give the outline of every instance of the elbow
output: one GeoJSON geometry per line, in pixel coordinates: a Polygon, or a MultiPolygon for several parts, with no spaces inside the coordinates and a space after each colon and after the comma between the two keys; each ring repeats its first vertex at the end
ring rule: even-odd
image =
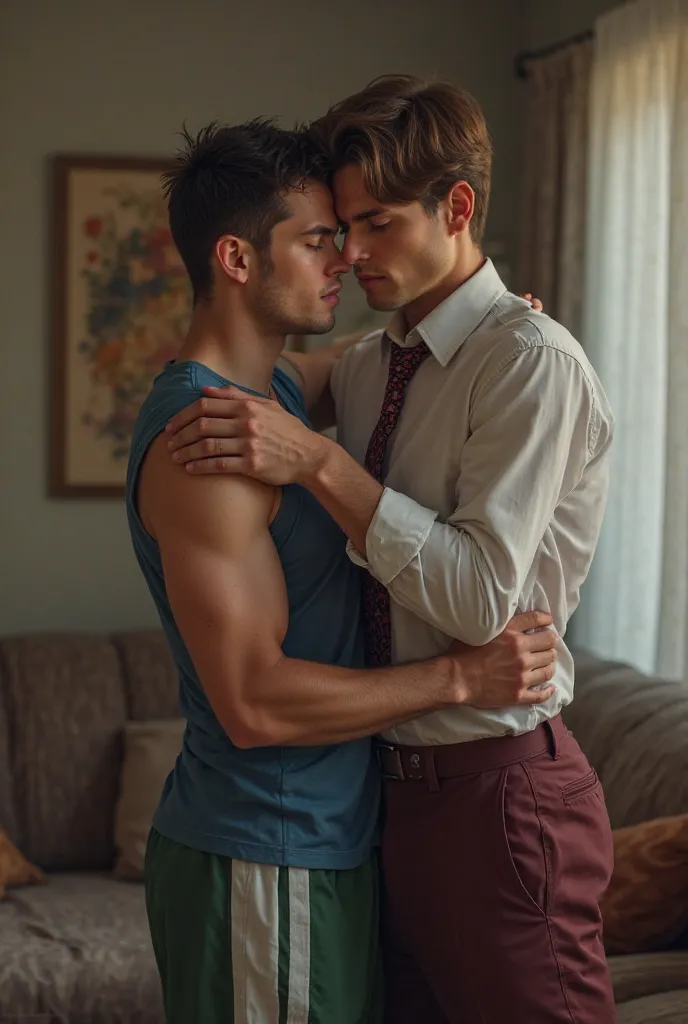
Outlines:
{"type": "Polygon", "coordinates": [[[488,600],[486,594],[476,601],[476,613],[474,618],[455,622],[453,631],[449,630],[450,635],[470,646],[479,647],[488,644],[503,632],[516,611],[517,600],[506,594],[495,594],[488,600]]]}
{"type": "Polygon", "coordinates": [[[243,750],[249,750],[258,748],[269,744],[264,743],[259,735],[242,725],[233,724],[230,728],[225,727],[225,731],[234,747],[243,750]]]}
{"type": "Polygon", "coordinates": [[[247,750],[284,745],[286,738],[278,723],[269,716],[258,712],[255,708],[246,707],[236,710],[229,721],[221,723],[232,743],[238,749],[247,750]]]}
{"type": "Polygon", "coordinates": [[[477,647],[483,646],[489,643],[504,630],[495,622],[475,622],[470,624],[465,628],[454,630],[454,638],[470,646],[477,647]]]}
{"type": "Polygon", "coordinates": [[[225,699],[220,706],[216,705],[214,710],[223,729],[233,745],[238,749],[249,750],[266,747],[283,746],[287,740],[285,724],[281,722],[271,697],[272,688],[266,681],[266,674],[254,666],[248,678],[235,680],[236,685],[229,692],[225,690],[225,699]]]}

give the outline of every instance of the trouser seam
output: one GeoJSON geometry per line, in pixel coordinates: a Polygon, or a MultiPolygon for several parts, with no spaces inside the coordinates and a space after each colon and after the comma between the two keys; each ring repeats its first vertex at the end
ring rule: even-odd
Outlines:
{"type": "Polygon", "coordinates": [[[554,886],[553,867],[549,852],[548,833],[544,824],[537,795],[530,771],[528,770],[527,763],[523,761],[523,768],[531,789],[534,801],[536,814],[540,828],[542,838],[545,863],[547,894],[545,909],[545,916],[550,944],[556,965],[563,997],[572,1023],[576,1024],[569,999],[565,975],[559,957],[552,927],[552,909],[554,886]]]}

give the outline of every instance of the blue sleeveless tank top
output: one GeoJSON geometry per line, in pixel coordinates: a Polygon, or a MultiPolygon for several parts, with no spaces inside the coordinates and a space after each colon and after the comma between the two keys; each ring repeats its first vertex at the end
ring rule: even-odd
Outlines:
{"type": "MultiPolygon", "coordinates": [[[[196,849],[248,861],[308,868],[351,869],[367,859],[376,836],[380,779],[368,739],[325,747],[269,747],[246,750],[235,748],[214,715],[177,627],[167,598],[159,548],[137,516],[136,493],[139,470],[149,446],[174,414],[199,398],[204,385],[225,386],[232,383],[196,361],[169,364],[157,378],[142,407],[134,430],[126,486],[126,508],[135,554],[157,608],[179,674],[181,711],[187,722],[182,751],[164,787],[153,825],[162,835],[196,849]]],[[[288,656],[345,667],[364,667],[364,657],[360,618],[360,573],[346,555],[344,534],[309,492],[296,484],[283,487],[281,503],[270,529],[284,572],[289,604],[289,624],[282,651],[288,656]]],[[[271,383],[282,405],[308,425],[301,390],[277,367],[271,383]]]]}

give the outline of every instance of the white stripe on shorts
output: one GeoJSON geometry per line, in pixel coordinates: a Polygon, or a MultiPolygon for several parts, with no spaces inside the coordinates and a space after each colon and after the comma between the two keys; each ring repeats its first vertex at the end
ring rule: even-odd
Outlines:
{"type": "Polygon", "coordinates": [[[276,1024],[279,1020],[278,960],[279,951],[278,928],[279,922],[278,889],[279,867],[233,860],[232,865],[230,918],[231,922],[231,947],[234,995],[234,1024],[276,1024]]]}
{"type": "Polygon", "coordinates": [[[290,950],[287,1024],[308,1024],[309,1016],[310,968],[310,901],[309,870],[291,867],[287,869],[289,874],[289,944],[290,950]]]}

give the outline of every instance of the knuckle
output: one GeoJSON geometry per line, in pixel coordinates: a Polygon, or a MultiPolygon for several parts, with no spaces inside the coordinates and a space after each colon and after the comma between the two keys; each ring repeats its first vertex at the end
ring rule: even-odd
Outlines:
{"type": "Polygon", "coordinates": [[[229,459],[222,457],[216,460],[216,465],[219,470],[223,471],[227,471],[229,468],[229,459]]]}
{"type": "Polygon", "coordinates": [[[209,403],[210,399],[206,397],[202,397],[198,400],[197,407],[202,414],[208,411],[210,407],[209,403]]]}
{"type": "Polygon", "coordinates": [[[205,454],[210,455],[217,453],[220,451],[218,443],[216,439],[210,438],[206,438],[202,443],[202,449],[205,454]]]}

